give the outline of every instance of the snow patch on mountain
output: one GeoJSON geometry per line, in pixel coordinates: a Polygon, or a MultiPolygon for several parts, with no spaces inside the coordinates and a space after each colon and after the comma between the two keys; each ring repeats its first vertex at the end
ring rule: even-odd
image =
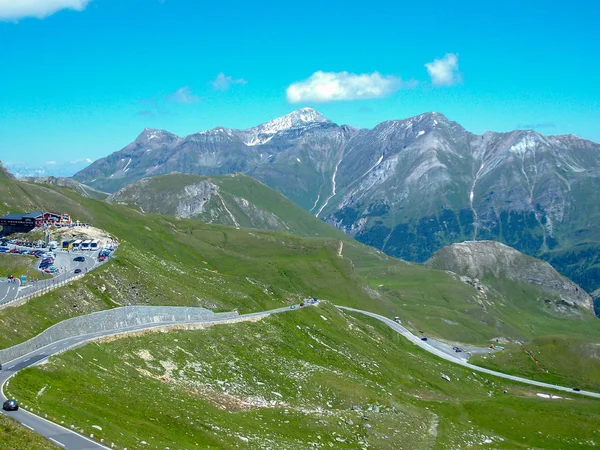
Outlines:
{"type": "Polygon", "coordinates": [[[282,131],[298,128],[308,127],[323,123],[331,123],[331,121],[321,114],[312,108],[307,107],[295,111],[279,118],[244,131],[243,136],[245,144],[249,146],[263,145],[268,142],[278,133],[282,131]]]}

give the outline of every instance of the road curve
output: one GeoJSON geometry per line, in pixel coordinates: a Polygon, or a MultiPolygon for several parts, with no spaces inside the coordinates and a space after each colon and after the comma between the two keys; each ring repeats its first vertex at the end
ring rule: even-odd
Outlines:
{"type": "Polygon", "coordinates": [[[389,318],[370,312],[342,306],[335,306],[339,309],[358,313],[372,317],[382,322],[390,327],[409,340],[423,349],[443,359],[452,363],[457,364],[475,371],[502,378],[547,389],[551,389],[594,398],[600,399],[600,393],[588,391],[575,391],[571,388],[532,380],[495,371],[471,364],[461,359],[454,357],[435,348],[415,335],[399,324],[389,318]]]}
{"type": "MultiPolygon", "coordinates": [[[[208,323],[216,321],[220,323],[235,322],[245,319],[263,317],[291,310],[290,306],[267,311],[240,315],[232,318],[197,321],[199,320],[138,325],[122,329],[91,333],[54,342],[14,360],[4,363],[3,369],[0,373],[0,398],[3,403],[6,399],[4,391],[11,377],[21,370],[44,361],[53,355],[82,346],[96,339],[139,331],[172,326],[208,323]]],[[[600,398],[600,394],[587,391],[575,392],[570,388],[535,381],[494,371],[480,367],[454,357],[435,348],[420,339],[405,328],[389,318],[370,312],[336,305],[337,309],[363,314],[379,320],[421,348],[449,362],[463,366],[475,371],[498,377],[539,387],[577,394],[594,398],[600,398]]],[[[16,412],[1,412],[15,419],[29,429],[47,438],[61,447],[70,450],[108,449],[108,447],[74,431],[24,410],[20,409],[16,412]]]]}
{"type": "MultiPolygon", "coordinates": [[[[224,323],[230,322],[234,323],[241,320],[252,318],[265,317],[272,314],[290,311],[290,306],[263,312],[245,314],[226,319],[220,318],[190,321],[168,322],[139,325],[121,329],[90,333],[57,341],[18,358],[4,363],[0,372],[0,404],[6,400],[5,389],[11,377],[21,370],[42,362],[52,356],[70,349],[78,348],[96,339],[139,331],[172,326],[191,325],[215,322],[224,323]]],[[[60,447],[71,450],[108,449],[108,447],[72,430],[50,421],[21,408],[17,411],[13,412],[0,411],[2,413],[16,420],[29,429],[45,437],[60,447]]]]}

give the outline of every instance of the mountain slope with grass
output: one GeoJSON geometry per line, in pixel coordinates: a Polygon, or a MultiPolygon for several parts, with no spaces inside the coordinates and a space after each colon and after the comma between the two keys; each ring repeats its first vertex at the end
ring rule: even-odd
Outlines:
{"type": "Polygon", "coordinates": [[[327,237],[311,238],[284,233],[244,229],[206,224],[198,220],[148,214],[125,206],[82,197],[69,188],[20,182],[13,180],[0,180],[0,188],[4,195],[0,213],[44,209],[68,212],[75,218],[105,230],[119,241],[119,249],[111,261],[72,284],[30,301],[23,306],[0,309],[0,326],[13,332],[0,335],[0,347],[6,347],[29,338],[55,323],[70,317],[124,305],[167,305],[200,306],[220,311],[236,309],[241,313],[266,310],[298,302],[307,297],[318,297],[338,304],[376,312],[390,317],[399,316],[412,331],[452,342],[490,345],[490,341],[500,336],[510,342],[527,341],[554,334],[572,338],[600,342],[600,331],[597,320],[592,313],[581,308],[578,314],[558,314],[538,301],[539,288],[528,284],[508,284],[483,295],[477,288],[460,280],[458,276],[443,270],[435,270],[404,262],[352,240],[327,237]]]}
{"type": "Polygon", "coordinates": [[[78,182],[71,178],[50,176],[46,177],[31,177],[21,178],[22,181],[32,183],[45,184],[68,187],[77,192],[84,197],[86,197],[103,200],[107,198],[109,194],[95,189],[78,182]]]}
{"type": "Polygon", "coordinates": [[[253,228],[294,233],[298,235],[316,237],[330,237],[348,240],[342,232],[319,220],[277,192],[252,178],[241,174],[217,177],[204,177],[188,174],[175,173],[167,175],[145,178],[123,188],[108,198],[109,202],[134,206],[147,213],[170,215],[180,218],[191,218],[198,219],[206,223],[227,225],[242,228],[253,228]]]}
{"type": "Polygon", "coordinates": [[[592,448],[600,438],[596,422],[600,420],[598,402],[563,393],[553,400],[536,395],[557,395],[473,372],[438,359],[399,337],[394,331],[375,320],[346,314],[323,302],[318,306],[278,314],[257,322],[219,325],[204,330],[149,334],[91,344],[50,359],[49,363],[24,370],[10,382],[10,393],[24,404],[113,444],[117,448],[213,448],[284,449],[367,448],[388,449],[521,448],[592,448]],[[65,407],[63,398],[69,398],[69,406],[65,407]]]}
{"type": "MultiPolygon", "coordinates": [[[[592,297],[577,285],[565,277],[561,275],[548,263],[523,254],[512,248],[495,241],[470,241],[451,245],[440,250],[425,263],[426,267],[452,271],[460,275],[493,283],[508,282],[518,282],[535,286],[545,293],[547,297],[553,297],[557,307],[583,308],[592,311],[593,307],[592,297]]],[[[540,302],[552,303],[548,298],[540,298],[540,302]]]]}

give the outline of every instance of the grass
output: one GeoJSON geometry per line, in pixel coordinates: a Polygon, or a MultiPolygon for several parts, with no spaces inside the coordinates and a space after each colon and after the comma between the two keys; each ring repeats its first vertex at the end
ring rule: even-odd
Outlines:
{"type": "Polygon", "coordinates": [[[32,256],[19,255],[0,253],[0,277],[5,278],[12,273],[15,277],[19,277],[22,275],[27,275],[28,280],[35,279],[40,279],[51,278],[51,276],[43,273],[34,268],[38,259],[32,256]]]}
{"type": "MultiPolygon", "coordinates": [[[[495,287],[488,299],[481,299],[477,291],[446,272],[427,269],[392,258],[348,238],[308,238],[290,234],[208,225],[196,220],[187,220],[142,213],[127,207],[82,197],[68,188],[0,180],[6,211],[46,208],[69,212],[76,219],[91,223],[117,237],[121,244],[115,257],[108,264],[66,287],[31,301],[24,306],[0,310],[0,326],[11,332],[0,335],[0,347],[8,347],[32,337],[53,324],[70,317],[129,304],[202,306],[217,310],[238,309],[241,313],[269,309],[314,296],[339,304],[369,310],[389,316],[399,316],[413,331],[457,343],[489,344],[489,340],[499,336],[526,341],[548,334],[600,342],[600,331],[597,320],[592,314],[583,313],[578,316],[560,316],[547,310],[536,300],[540,293],[529,286],[514,283],[495,287]],[[342,257],[337,255],[342,243],[342,257]]],[[[577,376],[569,364],[559,366],[563,376],[577,376]]],[[[237,177],[227,177],[227,181],[233,183],[237,177]]]]}
{"type": "Polygon", "coordinates": [[[257,228],[275,231],[286,231],[302,236],[315,237],[319,236],[346,240],[350,240],[345,234],[315,217],[279,193],[250,177],[240,174],[217,177],[206,177],[189,174],[176,173],[145,179],[138,184],[131,185],[119,194],[118,200],[142,208],[144,212],[167,215],[176,215],[178,207],[185,197],[186,203],[191,200],[184,192],[186,187],[207,181],[218,186],[220,197],[215,196],[205,204],[203,210],[197,212],[196,218],[214,223],[233,225],[229,215],[231,213],[242,228],[257,228]],[[239,199],[247,200],[247,204],[243,206],[239,199]],[[223,208],[223,203],[226,203],[227,213],[223,208]]]}
{"type": "Polygon", "coordinates": [[[523,345],[508,345],[504,351],[495,351],[492,356],[486,355],[473,358],[472,362],[480,366],[549,383],[595,391],[600,391],[600,344],[586,339],[567,338],[563,336],[548,336],[535,339],[523,345]]]}
{"type": "Polygon", "coordinates": [[[59,447],[35,433],[27,429],[12,419],[3,414],[0,414],[0,450],[39,450],[58,449],[59,447]]]}
{"type": "Polygon", "coordinates": [[[475,373],[440,360],[424,352],[375,320],[343,314],[326,303],[303,310],[280,314],[258,322],[216,326],[205,330],[156,333],[93,344],[52,358],[47,364],[23,370],[11,381],[8,391],[24,405],[47,413],[51,419],[115,443],[116,448],[283,448],[290,449],[323,448],[438,449],[477,447],[487,442],[495,448],[592,448],[600,438],[596,424],[600,417],[598,402],[573,396],[570,401],[537,398],[538,390],[475,373]],[[451,383],[441,379],[442,373],[451,377],[451,383]]]}

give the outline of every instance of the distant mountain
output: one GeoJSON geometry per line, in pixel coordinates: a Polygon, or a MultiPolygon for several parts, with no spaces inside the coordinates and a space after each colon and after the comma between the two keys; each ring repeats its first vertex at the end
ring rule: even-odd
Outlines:
{"type": "Polygon", "coordinates": [[[55,186],[59,186],[68,187],[74,190],[84,197],[94,198],[103,200],[107,198],[109,194],[95,189],[78,182],[70,178],[60,177],[25,177],[20,179],[21,181],[33,183],[54,185],[55,186]]]}
{"type": "Polygon", "coordinates": [[[173,173],[139,180],[125,187],[110,196],[107,201],[136,207],[145,213],[163,214],[183,218],[195,218],[210,224],[220,224],[238,227],[288,232],[303,236],[348,239],[342,232],[319,220],[277,192],[252,178],[240,174],[216,177],[203,177],[189,174],[173,173]]]}
{"type": "Polygon", "coordinates": [[[457,243],[439,250],[425,263],[426,267],[452,271],[460,275],[470,278],[470,282],[481,283],[517,282],[537,287],[546,294],[536,300],[548,307],[554,307],[557,311],[564,312],[580,307],[593,311],[592,297],[572,281],[561,275],[548,263],[523,254],[512,248],[495,241],[472,241],[468,242],[457,243]]]}
{"type": "Polygon", "coordinates": [[[439,113],[427,113],[404,120],[383,122],[371,130],[336,125],[311,108],[304,108],[249,130],[236,130],[220,127],[182,138],[161,130],[146,130],[131,144],[122,150],[95,162],[75,176],[76,180],[101,190],[113,192],[134,181],[151,176],[175,171],[211,176],[242,172],[277,190],[300,206],[359,240],[395,256],[414,261],[424,262],[437,250],[452,243],[470,240],[497,240],[530,255],[543,258],[589,291],[600,288],[600,203],[595,195],[600,188],[600,145],[574,136],[546,136],[530,130],[475,135],[439,113]]]}

